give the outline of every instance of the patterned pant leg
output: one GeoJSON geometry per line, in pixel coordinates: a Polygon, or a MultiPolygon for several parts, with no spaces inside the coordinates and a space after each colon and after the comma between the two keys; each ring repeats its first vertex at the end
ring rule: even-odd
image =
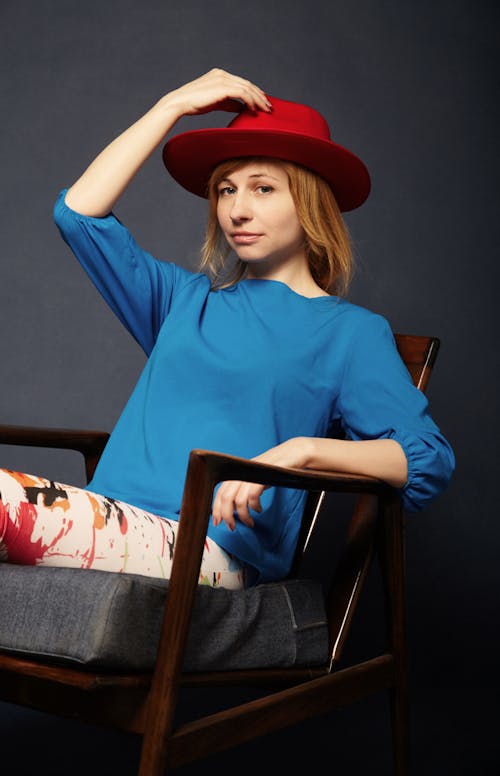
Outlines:
{"type": "MultiPolygon", "coordinates": [[[[169,578],[171,569],[178,526],[178,521],[163,518],[127,504],[74,486],[65,485],[32,475],[0,469],[0,560],[29,565],[61,566],[133,573],[154,577],[169,578]]],[[[207,536],[200,572],[200,583],[235,589],[243,587],[243,572],[240,564],[207,536]]]]}

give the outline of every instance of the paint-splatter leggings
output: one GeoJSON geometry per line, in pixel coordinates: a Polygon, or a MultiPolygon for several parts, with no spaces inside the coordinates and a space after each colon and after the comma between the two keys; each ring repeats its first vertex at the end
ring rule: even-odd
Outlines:
{"type": "MultiPolygon", "coordinates": [[[[38,476],[0,469],[0,560],[27,565],[63,566],[133,573],[154,577],[169,578],[174,551],[178,522],[155,515],[125,503],[99,495],[83,489],[54,482],[38,476]]],[[[200,572],[200,584],[236,589],[243,587],[243,571],[240,563],[207,537],[200,572]]]]}

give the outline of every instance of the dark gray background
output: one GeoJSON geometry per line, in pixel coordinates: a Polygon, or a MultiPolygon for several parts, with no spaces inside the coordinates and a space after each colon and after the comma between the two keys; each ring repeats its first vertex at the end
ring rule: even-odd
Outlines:
{"type": "MultiPolygon", "coordinates": [[[[1,382],[0,422],[112,429],[144,362],[144,356],[103,303],[60,238],[52,220],[52,206],[60,189],[71,184],[98,151],[164,93],[217,65],[253,80],[272,95],[312,104],[328,119],[334,139],[361,155],[372,173],[373,191],[365,206],[347,216],[359,265],[350,298],[385,315],[395,331],[438,335],[443,345],[428,392],[434,417],[455,448],[458,467],[449,491],[423,513],[408,518],[408,590],[411,645],[416,774],[496,774],[500,757],[492,736],[498,686],[498,481],[499,477],[497,393],[498,180],[499,14],[496,0],[364,0],[321,2],[186,0],[182,2],[115,0],[0,0],[1,142],[0,146],[2,242],[0,261],[1,382]]],[[[195,268],[204,227],[205,202],[182,191],[164,172],[159,152],[153,155],[116,211],[150,252],[195,268]]],[[[277,739],[283,766],[292,771],[298,755],[320,744],[337,753],[340,773],[358,774],[368,762],[372,773],[388,774],[388,732],[385,707],[367,705],[326,718],[325,726],[301,726],[299,736],[277,739]]],[[[14,753],[27,738],[41,743],[63,737],[79,750],[100,741],[120,760],[121,773],[132,767],[136,750],[100,734],[1,705],[0,722],[14,753]]],[[[83,471],[78,455],[1,449],[1,463],[82,485],[83,471]]],[[[225,126],[230,116],[219,113],[207,118],[183,120],[175,131],[216,123],[225,126]]],[[[55,753],[49,764],[38,764],[37,773],[67,773],[55,753]]],[[[243,759],[257,767],[262,752],[257,744],[244,750],[243,759]]],[[[20,757],[11,774],[34,772],[20,757]]],[[[213,766],[229,768],[241,759],[218,759],[213,766]]]]}

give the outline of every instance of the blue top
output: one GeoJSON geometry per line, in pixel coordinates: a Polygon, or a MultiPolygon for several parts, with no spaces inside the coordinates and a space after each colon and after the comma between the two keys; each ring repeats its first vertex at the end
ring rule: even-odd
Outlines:
{"type": "MultiPolygon", "coordinates": [[[[400,491],[406,510],[419,511],[446,487],[454,467],[453,451],[429,415],[427,397],[415,387],[397,350],[390,327],[383,317],[336,297],[305,298],[278,281],[246,279],[227,289],[213,291],[208,276],[154,258],[139,246],[114,214],[99,218],[77,214],[64,203],[65,189],[55,202],[54,217],[62,235],[110,307],[149,356],[137,384],[116,425],[88,488],[166,517],[178,519],[189,453],[195,447],[250,458],[294,436],[333,437],[342,429],[350,439],[393,438],[399,442],[408,458],[408,481],[400,491]]],[[[296,489],[270,488],[263,492],[261,513],[251,512],[256,526],[252,529],[239,522],[232,533],[223,522],[217,527],[209,525],[209,536],[255,570],[255,583],[281,578],[288,572],[294,550],[306,493],[296,489]]]]}

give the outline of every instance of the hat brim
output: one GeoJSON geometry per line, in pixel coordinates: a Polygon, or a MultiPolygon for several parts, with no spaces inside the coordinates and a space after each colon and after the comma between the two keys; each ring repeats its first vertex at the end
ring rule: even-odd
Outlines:
{"type": "Polygon", "coordinates": [[[314,171],[326,180],[332,189],[340,210],[344,212],[358,208],[368,197],[371,186],[369,173],[361,159],[347,149],[331,141],[308,137],[295,132],[276,130],[252,130],[225,128],[213,128],[189,131],[175,136],[167,142],[163,150],[163,161],[168,171],[179,184],[192,193],[204,198],[208,197],[208,182],[211,174],[217,165],[228,159],[253,156],[264,156],[297,163],[314,171]]]}

